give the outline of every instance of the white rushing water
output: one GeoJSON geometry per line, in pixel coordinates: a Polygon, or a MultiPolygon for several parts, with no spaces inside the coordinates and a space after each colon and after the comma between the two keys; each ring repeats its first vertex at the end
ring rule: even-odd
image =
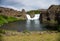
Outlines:
{"type": "Polygon", "coordinates": [[[27,19],[30,20],[38,20],[40,15],[41,14],[35,14],[35,15],[32,19],[29,14],[26,14],[27,19]]]}

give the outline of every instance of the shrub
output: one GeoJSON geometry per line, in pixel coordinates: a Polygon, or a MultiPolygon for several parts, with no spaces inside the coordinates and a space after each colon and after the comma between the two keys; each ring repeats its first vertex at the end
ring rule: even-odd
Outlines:
{"type": "Polygon", "coordinates": [[[23,33],[31,33],[27,30],[24,30],[23,33]]]}
{"type": "Polygon", "coordinates": [[[5,30],[0,30],[1,35],[2,34],[5,34],[5,30]]]}

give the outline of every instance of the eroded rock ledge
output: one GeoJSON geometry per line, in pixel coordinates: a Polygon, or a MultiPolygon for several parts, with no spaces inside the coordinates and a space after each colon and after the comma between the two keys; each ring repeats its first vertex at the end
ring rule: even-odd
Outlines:
{"type": "Polygon", "coordinates": [[[21,10],[23,11],[18,11],[10,8],[0,7],[0,15],[8,16],[15,17],[21,19],[19,18],[24,19],[26,19],[26,13],[24,9],[21,10]]]}

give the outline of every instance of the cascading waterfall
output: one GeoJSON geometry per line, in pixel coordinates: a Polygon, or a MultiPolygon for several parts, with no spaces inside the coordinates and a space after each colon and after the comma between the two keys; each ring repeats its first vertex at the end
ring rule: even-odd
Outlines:
{"type": "Polygon", "coordinates": [[[40,23],[40,20],[38,20],[40,16],[40,14],[35,14],[35,15],[32,19],[29,14],[26,14],[27,20],[26,26],[27,30],[34,31],[32,30],[38,31],[44,29],[40,27],[42,27],[40,23]]]}
{"type": "Polygon", "coordinates": [[[38,20],[40,15],[41,14],[35,14],[35,15],[32,19],[29,14],[26,14],[27,19],[30,20],[38,20]]]}

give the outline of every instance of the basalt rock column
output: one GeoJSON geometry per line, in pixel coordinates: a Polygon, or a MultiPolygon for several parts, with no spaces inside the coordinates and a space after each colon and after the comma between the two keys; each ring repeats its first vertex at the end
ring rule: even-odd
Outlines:
{"type": "Polygon", "coordinates": [[[26,19],[26,15],[25,8],[24,10],[23,8],[21,13],[23,18],[26,19]]]}
{"type": "Polygon", "coordinates": [[[47,10],[46,11],[45,9],[40,11],[41,13],[40,14],[40,18],[39,19],[41,23],[47,23],[47,10]]]}

